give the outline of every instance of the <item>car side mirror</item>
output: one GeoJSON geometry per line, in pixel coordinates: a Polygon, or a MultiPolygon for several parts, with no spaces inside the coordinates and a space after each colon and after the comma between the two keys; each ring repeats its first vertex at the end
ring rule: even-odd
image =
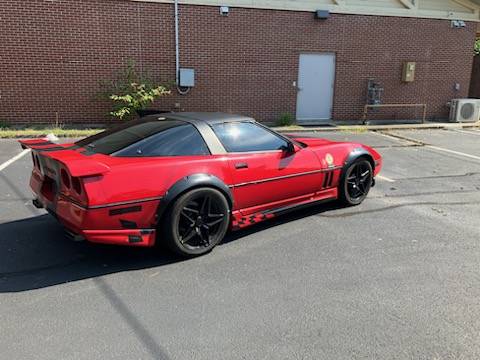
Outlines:
{"type": "Polygon", "coordinates": [[[291,142],[287,142],[287,144],[283,149],[284,152],[288,155],[295,153],[295,147],[293,143],[291,142]]]}

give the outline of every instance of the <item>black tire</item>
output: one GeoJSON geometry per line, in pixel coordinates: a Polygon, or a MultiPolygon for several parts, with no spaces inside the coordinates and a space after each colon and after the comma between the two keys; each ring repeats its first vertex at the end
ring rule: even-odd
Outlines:
{"type": "Polygon", "coordinates": [[[230,216],[230,211],[228,202],[224,195],[218,190],[211,188],[196,188],[180,196],[169,209],[161,225],[162,226],[161,233],[164,239],[159,239],[160,242],[164,241],[168,248],[180,255],[190,257],[202,255],[210,251],[222,241],[228,229],[230,216]]]}
{"type": "Polygon", "coordinates": [[[340,180],[339,187],[339,199],[344,205],[351,206],[355,206],[361,204],[367,196],[371,188],[373,181],[373,170],[370,161],[364,158],[360,158],[348,166],[344,171],[340,180]]]}

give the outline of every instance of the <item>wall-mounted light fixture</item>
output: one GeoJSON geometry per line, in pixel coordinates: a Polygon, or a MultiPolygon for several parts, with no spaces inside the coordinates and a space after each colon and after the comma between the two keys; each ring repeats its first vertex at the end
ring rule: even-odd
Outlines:
{"type": "Polygon", "coordinates": [[[229,7],[227,6],[220,6],[220,14],[223,16],[228,16],[229,14],[229,7]]]}
{"type": "Polygon", "coordinates": [[[315,13],[315,19],[325,20],[329,18],[330,16],[330,11],[328,10],[316,10],[315,13]]]}

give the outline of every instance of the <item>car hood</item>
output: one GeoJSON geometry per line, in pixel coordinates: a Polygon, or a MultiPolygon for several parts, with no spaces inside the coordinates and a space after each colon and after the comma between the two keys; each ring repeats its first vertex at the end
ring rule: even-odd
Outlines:
{"type": "Polygon", "coordinates": [[[295,136],[290,137],[297,141],[305,144],[311,147],[326,145],[328,145],[336,143],[336,142],[329,140],[321,138],[305,137],[295,136]]]}

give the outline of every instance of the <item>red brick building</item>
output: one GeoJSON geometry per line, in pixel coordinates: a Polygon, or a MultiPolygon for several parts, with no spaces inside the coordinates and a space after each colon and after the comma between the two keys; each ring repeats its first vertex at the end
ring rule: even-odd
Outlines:
{"type": "MultiPolygon", "coordinates": [[[[187,95],[173,94],[160,100],[155,106],[164,110],[207,111],[221,111],[247,114],[263,121],[275,121],[281,113],[307,112],[317,105],[315,99],[323,103],[331,95],[331,109],[321,108],[334,121],[360,120],[367,97],[367,80],[372,78],[384,88],[382,99],[384,103],[427,103],[429,119],[447,118],[448,112],[447,103],[453,98],[467,97],[469,89],[473,57],[473,48],[479,14],[476,2],[464,0],[421,1],[401,0],[383,0],[384,5],[364,5],[360,0],[248,1],[225,1],[221,4],[230,5],[228,16],[222,15],[215,0],[198,1],[181,1],[179,8],[179,47],[181,67],[195,69],[195,85],[187,95]],[[331,94],[310,93],[299,110],[301,57],[309,54],[330,55],[327,71],[320,69],[323,84],[331,82],[331,94]],[[404,62],[416,63],[414,82],[401,81],[404,62]],[[330,11],[327,19],[316,19],[314,9],[330,11]]],[[[173,1],[81,0],[32,1],[3,0],[0,5],[0,121],[11,123],[51,123],[57,120],[66,123],[105,123],[108,119],[109,104],[97,97],[100,81],[113,79],[131,58],[139,68],[150,73],[161,82],[174,82],[176,76],[175,53],[175,24],[173,1]]],[[[388,119],[418,117],[419,113],[412,110],[393,109],[375,114],[388,119]]],[[[314,79],[315,70],[307,70],[302,80],[314,79]]]]}

